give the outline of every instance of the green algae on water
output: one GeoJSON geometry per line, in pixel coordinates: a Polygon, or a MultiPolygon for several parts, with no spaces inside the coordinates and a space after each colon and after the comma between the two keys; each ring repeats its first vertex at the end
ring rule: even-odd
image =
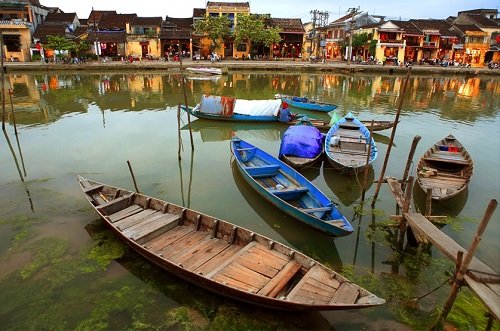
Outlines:
{"type": "Polygon", "coordinates": [[[48,237],[39,240],[31,244],[28,248],[34,252],[34,256],[32,261],[26,265],[21,269],[20,274],[23,279],[26,279],[30,277],[35,273],[39,271],[46,266],[59,262],[65,253],[68,246],[67,241],[59,238],[53,237],[48,237]]]}

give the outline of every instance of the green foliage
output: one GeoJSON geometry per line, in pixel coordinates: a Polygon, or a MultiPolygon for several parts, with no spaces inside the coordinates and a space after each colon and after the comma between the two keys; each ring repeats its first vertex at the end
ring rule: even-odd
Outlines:
{"type": "Polygon", "coordinates": [[[376,50],[376,46],[378,42],[377,40],[371,40],[369,44],[369,51],[371,55],[375,56],[376,50]]]}
{"type": "Polygon", "coordinates": [[[369,39],[369,37],[367,33],[361,33],[359,34],[353,34],[352,41],[352,46],[356,48],[359,48],[364,46],[368,43],[369,39]]]}
{"type": "Polygon", "coordinates": [[[85,40],[81,40],[80,42],[76,43],[75,44],[74,50],[79,56],[84,54],[88,52],[90,49],[90,44],[85,40]]]}
{"type": "Polygon", "coordinates": [[[245,42],[249,44],[252,51],[253,45],[262,44],[269,47],[271,44],[280,42],[281,38],[279,34],[282,29],[266,26],[261,15],[239,15],[234,32],[234,38],[237,43],[245,42]]]}
{"type": "Polygon", "coordinates": [[[207,36],[212,42],[210,51],[216,48],[220,47],[220,41],[225,39],[231,36],[230,23],[229,19],[226,15],[218,16],[211,16],[209,15],[200,20],[197,20],[194,25],[194,29],[196,34],[203,34],[207,36]]]}
{"type": "Polygon", "coordinates": [[[72,41],[63,36],[55,36],[49,35],[48,34],[47,39],[48,40],[44,47],[54,50],[66,51],[70,51],[74,49],[75,47],[75,42],[72,41]]]}

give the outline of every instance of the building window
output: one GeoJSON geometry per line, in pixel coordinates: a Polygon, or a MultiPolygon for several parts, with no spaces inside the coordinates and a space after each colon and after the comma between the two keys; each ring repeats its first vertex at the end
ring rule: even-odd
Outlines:
{"type": "Polygon", "coordinates": [[[4,44],[8,52],[19,52],[21,51],[21,47],[20,36],[18,35],[3,35],[4,40],[4,44]]]}
{"type": "Polygon", "coordinates": [[[246,52],[247,50],[247,45],[243,43],[241,43],[237,45],[237,51],[240,52],[246,52]]]}

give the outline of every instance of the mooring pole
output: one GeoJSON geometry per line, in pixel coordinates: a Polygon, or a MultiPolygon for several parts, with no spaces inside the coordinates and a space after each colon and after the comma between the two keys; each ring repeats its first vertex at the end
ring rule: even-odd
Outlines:
{"type": "Polygon", "coordinates": [[[473,258],[482,236],[497,206],[497,200],[492,198],[487,208],[482,220],[477,229],[472,242],[464,257],[459,269],[456,273],[455,279],[449,296],[440,315],[435,323],[431,328],[431,330],[439,330],[441,326],[444,322],[453,305],[459,290],[463,283],[464,278],[469,266],[469,265],[473,258]]]}
{"type": "Polygon", "coordinates": [[[134,186],[137,193],[141,193],[140,192],[138,188],[134,173],[133,172],[131,165],[128,159],[127,161],[128,167],[132,177],[134,186]]]}
{"type": "Polygon", "coordinates": [[[417,145],[421,138],[422,137],[418,135],[414,137],[410,150],[407,161],[404,173],[401,184],[402,191],[405,192],[406,181],[408,176],[411,165],[416,148],[417,145]]]}
{"type": "Polygon", "coordinates": [[[0,33],[0,47],[1,67],[1,73],[0,77],[1,81],[1,86],[2,106],[2,130],[4,131],[6,130],[5,125],[6,117],[5,98],[4,73],[5,69],[4,64],[4,48],[3,33],[0,33]]]}
{"type": "Polygon", "coordinates": [[[406,219],[404,218],[404,214],[409,212],[410,203],[412,194],[413,180],[413,176],[410,176],[407,185],[405,192],[403,208],[403,217],[400,226],[400,232],[399,241],[398,243],[399,249],[402,249],[404,244],[404,237],[406,233],[407,227],[408,227],[406,219]]]}
{"type": "Polygon", "coordinates": [[[181,154],[182,141],[180,127],[180,114],[181,106],[179,103],[177,113],[178,131],[178,160],[180,160],[182,159],[181,154]]]}
{"type": "Polygon", "coordinates": [[[401,83],[402,89],[401,95],[400,95],[398,108],[395,116],[394,125],[392,131],[385,158],[381,172],[376,188],[372,202],[372,207],[374,207],[377,198],[379,193],[382,182],[383,182],[387,165],[393,143],[398,123],[403,102],[406,92],[408,84],[411,71],[411,67],[409,67],[406,77],[401,83]]]}
{"type": "Polygon", "coordinates": [[[9,94],[11,107],[11,111],[13,122],[15,133],[16,137],[18,135],[16,121],[14,108],[13,103],[13,90],[11,89],[9,89],[9,94]]]}
{"type": "Polygon", "coordinates": [[[179,51],[179,57],[180,67],[182,86],[183,93],[187,116],[188,120],[188,124],[190,136],[190,139],[192,150],[194,150],[194,143],[193,138],[191,125],[190,114],[188,110],[187,94],[185,84],[184,74],[181,54],[179,51]]]}
{"type": "Polygon", "coordinates": [[[364,202],[368,178],[369,162],[371,154],[372,144],[371,144],[373,133],[374,120],[372,119],[370,127],[370,132],[368,144],[368,153],[366,159],[365,167],[364,171],[364,175],[362,191],[362,198],[361,203],[363,204],[364,202]]]}

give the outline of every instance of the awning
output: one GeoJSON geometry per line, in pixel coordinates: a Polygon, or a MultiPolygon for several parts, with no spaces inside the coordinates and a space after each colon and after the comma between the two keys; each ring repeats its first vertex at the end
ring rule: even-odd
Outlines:
{"type": "Polygon", "coordinates": [[[143,41],[139,43],[141,46],[145,46],[149,45],[149,41],[143,41]]]}

